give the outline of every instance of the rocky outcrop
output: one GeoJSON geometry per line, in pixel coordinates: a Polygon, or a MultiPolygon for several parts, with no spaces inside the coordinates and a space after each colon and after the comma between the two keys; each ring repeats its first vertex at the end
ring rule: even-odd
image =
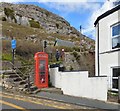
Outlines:
{"type": "Polygon", "coordinates": [[[55,33],[68,35],[77,36],[75,37],[79,36],[80,33],[73,27],[71,27],[69,23],[63,18],[44,9],[37,6],[32,5],[18,4],[2,3],[2,9],[1,13],[3,13],[4,11],[4,15],[2,16],[6,17],[7,20],[11,22],[16,22],[16,23],[21,25],[30,26],[30,24],[29,20],[33,20],[38,22],[41,27],[45,29],[48,33],[55,33]],[[5,14],[5,8],[6,8],[10,9],[13,14],[10,15],[14,15],[14,17],[8,16],[5,14]]]}

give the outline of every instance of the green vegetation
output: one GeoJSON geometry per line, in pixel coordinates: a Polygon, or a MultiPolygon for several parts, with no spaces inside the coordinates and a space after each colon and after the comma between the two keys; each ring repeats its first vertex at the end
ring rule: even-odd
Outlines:
{"type": "Polygon", "coordinates": [[[15,21],[16,24],[17,22],[17,21],[14,15],[14,10],[13,10],[9,8],[4,8],[4,12],[6,16],[11,18],[11,19],[15,21]]]}
{"type": "MultiPolygon", "coordinates": [[[[51,33],[50,34],[45,31],[44,29],[38,28],[32,28],[28,26],[25,26],[19,25],[15,23],[10,23],[7,21],[3,21],[2,24],[3,25],[2,29],[2,33],[4,37],[8,37],[8,39],[8,40],[4,40],[2,46],[3,44],[2,50],[3,48],[3,54],[9,53],[9,54],[13,53],[11,51],[11,39],[9,39],[11,37],[15,37],[15,38],[17,41],[16,58],[16,60],[20,61],[23,64],[21,65],[34,64],[34,54],[37,52],[42,50],[42,44],[40,44],[40,40],[41,42],[44,38],[44,40],[55,41],[56,36],[58,39],[67,40],[71,40],[74,42],[78,41],[78,45],[74,47],[56,46],[55,47],[53,46],[54,42],[50,47],[48,47],[49,60],[49,64],[57,63],[58,64],[62,63],[63,62],[60,58],[60,61],[56,62],[55,55],[56,49],[59,49],[60,52],[64,47],[65,51],[66,52],[70,52],[74,53],[75,57],[78,62],[80,65],[80,67],[82,70],[93,69],[93,62],[94,62],[93,57],[95,55],[87,55],[87,52],[85,57],[84,52],[86,49],[86,47],[84,47],[80,50],[82,50],[82,55],[79,53],[80,47],[78,46],[80,41],[80,38],[72,37],[67,35],[63,35],[51,33]],[[34,40],[30,38],[33,36],[35,36],[38,41],[34,42],[36,43],[33,42],[34,40]],[[52,54],[50,53],[49,55],[49,52],[52,52],[52,54]],[[30,39],[31,40],[26,40],[26,39],[30,39]],[[88,65],[89,63],[89,67],[88,65]],[[90,68],[91,66],[92,68],[90,68]],[[74,49],[74,52],[73,51],[74,49]]],[[[6,54],[3,59],[5,60],[9,60],[9,62],[12,58],[12,54],[10,58],[8,57],[7,59],[6,54]]],[[[72,67],[69,69],[72,70],[72,67]]],[[[90,71],[92,72],[94,71],[90,71]]],[[[91,73],[93,74],[95,73],[91,73]]]]}
{"type": "Polygon", "coordinates": [[[15,23],[10,23],[6,21],[3,21],[2,24],[2,35],[4,36],[11,37],[12,36],[18,39],[25,39],[25,38],[30,36],[28,35],[38,35],[38,37],[41,41],[42,40],[44,36],[44,39],[46,39],[48,35],[47,33],[40,33],[45,31],[43,30],[45,29],[42,29],[38,28],[34,29],[28,26],[25,26],[19,25],[15,23]]]}
{"type": "Polygon", "coordinates": [[[80,59],[80,54],[79,56],[78,52],[74,51],[72,53],[78,62],[80,59]]]}
{"type": "Polygon", "coordinates": [[[2,56],[2,60],[11,61],[12,61],[12,54],[8,53],[3,53],[2,56]]]}
{"type": "Polygon", "coordinates": [[[2,21],[6,21],[8,20],[4,17],[2,17],[2,21]]]}
{"type": "MultiPolygon", "coordinates": [[[[41,47],[39,43],[33,44],[32,42],[28,41],[23,41],[17,40],[17,45],[15,53],[15,57],[17,61],[18,60],[21,61],[23,65],[30,64],[32,64],[34,60],[34,54],[39,51],[41,51],[42,48],[41,47]]],[[[2,60],[12,61],[12,54],[11,45],[11,41],[9,40],[6,40],[2,41],[2,60]]]]}
{"type": "Polygon", "coordinates": [[[73,71],[73,67],[71,65],[69,70],[72,71],[73,71]]]}
{"type": "Polygon", "coordinates": [[[46,11],[45,13],[47,17],[50,15],[50,12],[46,11]]]}
{"type": "Polygon", "coordinates": [[[59,28],[59,24],[57,22],[56,24],[57,30],[59,28]]]}
{"type": "Polygon", "coordinates": [[[30,20],[29,19],[30,26],[34,28],[40,28],[40,25],[38,21],[30,20]]]}
{"type": "Polygon", "coordinates": [[[42,45],[41,47],[39,43],[33,44],[32,42],[28,41],[17,41],[17,43],[16,54],[23,57],[28,57],[29,58],[34,57],[34,54],[39,51],[41,51],[42,47],[42,45]]]}

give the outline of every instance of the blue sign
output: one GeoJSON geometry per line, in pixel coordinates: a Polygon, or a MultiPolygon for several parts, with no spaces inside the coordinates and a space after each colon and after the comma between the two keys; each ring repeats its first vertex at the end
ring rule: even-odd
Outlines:
{"type": "Polygon", "coordinates": [[[12,39],[14,40],[11,40],[11,45],[12,49],[15,49],[16,47],[16,40],[12,39]]]}

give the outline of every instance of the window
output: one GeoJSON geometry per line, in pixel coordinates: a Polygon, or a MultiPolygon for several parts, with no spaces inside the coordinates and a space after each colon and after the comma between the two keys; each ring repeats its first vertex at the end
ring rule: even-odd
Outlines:
{"type": "Polygon", "coordinates": [[[112,87],[113,89],[117,89],[118,91],[118,76],[120,76],[120,68],[113,68],[113,72],[112,83],[112,87]]]}
{"type": "Polygon", "coordinates": [[[45,60],[40,60],[40,64],[39,67],[40,65],[39,69],[40,67],[39,71],[40,69],[40,74],[43,75],[45,74],[45,60]]]}
{"type": "Polygon", "coordinates": [[[112,49],[119,48],[120,48],[120,22],[119,24],[112,26],[112,49]]]}

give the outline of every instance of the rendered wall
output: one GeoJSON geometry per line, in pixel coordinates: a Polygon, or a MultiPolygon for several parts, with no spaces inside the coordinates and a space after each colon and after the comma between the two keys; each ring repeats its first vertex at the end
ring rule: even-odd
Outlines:
{"type": "Polygon", "coordinates": [[[88,71],[69,72],[60,72],[59,73],[58,68],[51,68],[50,71],[50,81],[52,82],[53,86],[55,86],[57,88],[61,88],[63,92],[63,94],[79,97],[85,97],[95,99],[106,101],[107,99],[107,77],[88,77],[88,71]]]}
{"type": "Polygon", "coordinates": [[[107,82],[108,86],[108,90],[111,90],[112,88],[112,68],[120,66],[120,50],[115,51],[115,49],[112,49],[112,31],[111,27],[119,22],[120,22],[120,10],[117,11],[101,19],[96,26],[96,55],[95,62],[96,76],[98,76],[98,54],[99,56],[99,72],[100,76],[106,75],[108,78],[107,82]],[[98,32],[99,34],[99,55],[98,52],[98,32]],[[98,27],[99,25],[99,29],[98,27]]]}

